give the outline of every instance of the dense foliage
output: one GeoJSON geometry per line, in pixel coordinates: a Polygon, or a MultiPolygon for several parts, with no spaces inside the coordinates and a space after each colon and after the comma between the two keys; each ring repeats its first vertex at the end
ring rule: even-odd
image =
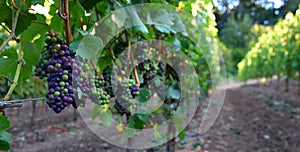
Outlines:
{"type": "MultiPolygon", "coordinates": [[[[121,15],[108,25],[104,25],[102,30],[116,33],[118,28],[127,27],[124,23],[126,18],[142,25],[121,31],[116,37],[108,37],[108,43],[102,35],[97,37],[87,34],[92,30],[96,22],[103,20],[113,11],[136,4],[143,3],[143,1],[128,1],[124,2],[105,0],[79,0],[69,1],[69,10],[60,10],[59,0],[48,1],[20,0],[13,1],[7,0],[0,0],[0,18],[1,28],[0,41],[2,45],[0,49],[0,76],[6,80],[1,82],[8,83],[8,90],[4,90],[3,101],[18,98],[28,98],[42,95],[47,98],[47,103],[57,114],[71,104],[75,107],[84,106],[89,98],[96,103],[91,115],[94,120],[98,115],[104,124],[108,123],[107,118],[103,117],[103,113],[109,116],[118,115],[119,126],[125,125],[121,117],[125,114],[127,118],[127,127],[135,129],[158,126],[159,122],[152,121],[153,115],[160,115],[168,120],[173,118],[173,113],[178,107],[181,95],[180,88],[180,81],[178,75],[170,65],[152,57],[138,56],[144,60],[136,65],[136,71],[116,79],[111,72],[112,64],[120,62],[119,55],[134,42],[157,39],[162,40],[177,47],[182,52],[187,55],[194,66],[199,77],[199,84],[197,88],[204,94],[208,93],[213,83],[211,74],[220,70],[218,59],[218,54],[211,54],[218,45],[216,40],[217,32],[212,3],[208,0],[186,1],[146,1],[148,2],[168,4],[175,6],[179,10],[187,11],[194,18],[193,23],[187,23],[186,28],[181,20],[173,16],[164,8],[159,9],[158,16],[152,16],[152,20],[158,20],[163,19],[168,21],[168,26],[143,24],[135,9],[131,10],[129,17],[121,15]],[[166,91],[166,97],[164,103],[160,109],[149,114],[130,114],[138,105],[132,101],[136,99],[141,104],[146,103],[151,95],[151,87],[160,92],[166,91]],[[188,31],[194,34],[190,37],[179,30],[188,29],[191,24],[196,31],[188,31]],[[96,63],[92,64],[95,50],[103,49],[96,63]],[[166,88],[162,90],[153,84],[164,79],[166,88]],[[88,73],[90,67],[84,66],[93,64],[94,73],[88,73]],[[35,79],[34,75],[42,79],[47,77],[47,81],[35,79]],[[120,86],[118,90],[112,90],[114,85],[120,86]],[[69,11],[70,18],[64,16],[69,11]],[[178,30],[178,24],[182,28],[178,30]],[[77,99],[81,102],[73,101],[77,99]]],[[[4,141],[8,150],[11,137],[4,132],[4,136],[0,136],[0,143],[4,141]]],[[[147,46],[139,50],[149,54],[151,50],[158,50],[159,46],[147,46]]],[[[9,121],[4,120],[0,125],[7,125],[9,121]]],[[[181,118],[174,118],[174,121],[181,122],[181,118]]],[[[119,128],[120,132],[127,132],[124,128],[119,128]]],[[[0,133],[5,130],[9,127],[5,127],[0,133]]],[[[182,126],[176,126],[182,130],[182,126]]],[[[186,60],[179,63],[184,64],[186,60]]]]}
{"type": "Polygon", "coordinates": [[[300,60],[299,56],[300,40],[300,9],[298,9],[295,14],[289,13],[286,15],[284,19],[279,21],[275,26],[267,30],[259,37],[258,41],[252,49],[238,65],[239,69],[239,75],[243,80],[247,79],[264,78],[270,78],[276,75],[280,77],[293,78],[299,78],[300,60]]]}

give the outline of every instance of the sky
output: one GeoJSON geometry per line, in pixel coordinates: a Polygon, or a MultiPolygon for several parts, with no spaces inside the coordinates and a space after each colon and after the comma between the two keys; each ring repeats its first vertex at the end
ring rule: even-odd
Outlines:
{"type": "MultiPolygon", "coordinates": [[[[280,7],[284,4],[282,0],[268,0],[266,1],[272,2],[274,3],[274,7],[275,9],[280,7]]],[[[229,2],[229,8],[231,8],[231,9],[238,5],[239,4],[239,0],[229,0],[230,4],[229,2]]],[[[225,9],[223,8],[222,8],[221,4],[218,3],[218,0],[213,0],[213,3],[216,5],[218,5],[218,9],[221,10],[226,11],[222,9],[225,9]]],[[[272,4],[270,4],[263,7],[269,8],[272,7],[272,4]]],[[[264,1],[266,0],[261,0],[261,2],[259,1],[256,3],[258,4],[263,2],[264,1]]]]}

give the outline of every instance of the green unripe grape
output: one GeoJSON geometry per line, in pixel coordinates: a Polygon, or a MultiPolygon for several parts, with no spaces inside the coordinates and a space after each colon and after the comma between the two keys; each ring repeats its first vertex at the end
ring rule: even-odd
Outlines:
{"type": "Polygon", "coordinates": [[[57,44],[53,47],[57,50],[60,50],[61,49],[61,45],[59,44],[57,44]]]}
{"type": "Polygon", "coordinates": [[[68,93],[68,89],[66,88],[64,89],[63,90],[64,93],[68,93]]]}
{"type": "Polygon", "coordinates": [[[61,64],[59,63],[58,63],[54,66],[57,68],[61,68],[61,64]]]}
{"type": "Polygon", "coordinates": [[[60,94],[60,92],[59,91],[55,91],[54,94],[54,96],[59,96],[60,94]]]}
{"type": "Polygon", "coordinates": [[[65,86],[65,82],[61,82],[59,83],[60,87],[64,87],[65,86]]]}
{"type": "Polygon", "coordinates": [[[67,75],[69,73],[68,70],[64,70],[63,73],[65,75],[67,75]]]}
{"type": "Polygon", "coordinates": [[[55,43],[56,41],[57,43],[57,38],[56,37],[52,37],[51,40],[51,42],[55,43]]]}
{"type": "Polygon", "coordinates": [[[49,42],[51,39],[51,37],[50,36],[46,36],[44,40],[45,42],[49,42]]]}
{"type": "Polygon", "coordinates": [[[68,75],[63,75],[62,78],[62,80],[67,81],[68,79],[68,75]]]}
{"type": "Polygon", "coordinates": [[[83,78],[84,76],[84,74],[82,73],[80,73],[80,78],[83,78]]]}

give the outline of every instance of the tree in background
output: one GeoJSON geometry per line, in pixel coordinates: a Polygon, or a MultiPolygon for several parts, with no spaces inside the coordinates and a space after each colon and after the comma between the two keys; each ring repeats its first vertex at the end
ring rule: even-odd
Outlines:
{"type": "Polygon", "coordinates": [[[281,0],[281,7],[279,2],[276,3],[272,0],[250,0],[215,0],[214,5],[217,27],[219,31],[218,36],[219,34],[220,39],[231,51],[231,56],[225,56],[225,60],[231,60],[233,63],[233,67],[227,67],[228,72],[232,74],[236,74],[237,70],[237,64],[253,46],[257,41],[262,32],[252,30],[253,25],[273,25],[277,23],[279,19],[284,17],[288,11],[295,12],[300,2],[299,0],[281,0]]]}

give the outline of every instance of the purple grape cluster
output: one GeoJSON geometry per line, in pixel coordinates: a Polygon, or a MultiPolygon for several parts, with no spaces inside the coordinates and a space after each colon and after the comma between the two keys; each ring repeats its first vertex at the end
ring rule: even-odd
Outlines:
{"type": "Polygon", "coordinates": [[[76,91],[75,89],[76,101],[76,106],[84,106],[88,99],[91,99],[92,101],[96,100],[93,95],[92,93],[93,91],[93,85],[94,83],[92,81],[94,76],[90,73],[90,69],[87,63],[86,63],[87,61],[83,59],[79,59],[79,58],[80,57],[76,58],[74,63],[73,64],[73,87],[74,85],[77,89],[76,91]],[[80,91],[80,92],[78,91],[79,89],[80,91]]]}
{"type": "Polygon", "coordinates": [[[45,41],[47,44],[46,49],[43,50],[41,59],[36,66],[36,76],[43,78],[48,75],[47,82],[48,80],[48,92],[46,95],[47,100],[47,104],[57,113],[59,113],[70,104],[74,104],[74,90],[72,86],[72,65],[75,61],[75,54],[76,54],[73,50],[69,50],[68,46],[62,42],[54,31],[50,30],[46,36],[45,41]],[[45,60],[49,61],[45,65],[45,60]],[[41,72],[40,70],[44,70],[41,72]]]}
{"type": "Polygon", "coordinates": [[[123,116],[125,114],[127,117],[128,119],[131,115],[131,113],[126,107],[125,109],[123,105],[121,105],[116,99],[115,104],[114,106],[118,113],[123,116]]]}
{"type": "Polygon", "coordinates": [[[118,83],[115,84],[119,85],[117,87],[116,94],[118,97],[114,107],[116,108],[119,114],[124,115],[124,114],[128,115],[128,113],[130,113],[128,109],[131,108],[129,109],[135,110],[137,106],[134,98],[138,96],[139,94],[139,87],[135,82],[133,79],[126,79],[126,78],[124,79],[118,83]]]}
{"type": "Polygon", "coordinates": [[[164,75],[164,66],[163,62],[159,61],[157,62],[153,60],[148,59],[143,61],[138,64],[138,69],[142,76],[144,80],[142,84],[141,83],[141,87],[149,87],[151,83],[151,79],[152,81],[156,76],[160,76],[160,77],[164,75]]]}

